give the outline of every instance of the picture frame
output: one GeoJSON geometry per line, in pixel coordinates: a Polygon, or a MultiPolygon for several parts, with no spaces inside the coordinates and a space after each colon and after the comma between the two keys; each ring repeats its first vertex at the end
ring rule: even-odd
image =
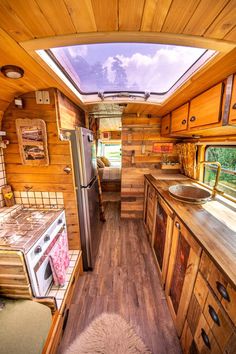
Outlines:
{"type": "Polygon", "coordinates": [[[16,129],[18,138],[19,150],[21,158],[22,164],[26,165],[37,166],[45,166],[49,165],[49,158],[47,144],[47,136],[46,125],[44,120],[38,119],[16,119],[16,129]]]}

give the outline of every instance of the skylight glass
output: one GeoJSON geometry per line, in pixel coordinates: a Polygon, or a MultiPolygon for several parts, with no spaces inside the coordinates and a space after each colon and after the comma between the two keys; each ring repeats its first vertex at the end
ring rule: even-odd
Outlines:
{"type": "Polygon", "coordinates": [[[203,56],[206,51],[205,49],[179,46],[156,44],[139,43],[107,43],[103,44],[98,44],[80,45],[55,48],[51,48],[51,52],[56,59],[58,63],[69,75],[81,92],[85,94],[100,92],[139,92],[164,93],[168,92],[175,83],[203,56]]]}

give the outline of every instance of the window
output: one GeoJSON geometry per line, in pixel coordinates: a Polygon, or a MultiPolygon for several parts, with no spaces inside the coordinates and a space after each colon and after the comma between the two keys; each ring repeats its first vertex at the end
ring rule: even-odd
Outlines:
{"type": "Polygon", "coordinates": [[[119,143],[104,143],[100,142],[98,146],[98,156],[105,156],[110,162],[112,167],[120,167],[121,165],[121,144],[119,143]]]}
{"type": "Polygon", "coordinates": [[[217,53],[212,50],[208,50],[201,48],[148,43],[100,43],[98,44],[76,45],[72,46],[53,48],[46,50],[40,50],[36,52],[49,64],[53,70],[53,62],[56,67],[54,70],[58,75],[58,68],[67,77],[64,81],[69,80],[82,96],[83,100],[87,102],[93,99],[91,96],[96,96],[97,100],[113,100],[116,98],[125,97],[133,99],[141,99],[151,101],[163,101],[166,94],[175,90],[211,58],[217,53]]]}
{"type": "MultiPolygon", "coordinates": [[[[222,168],[219,181],[218,189],[231,197],[236,198],[236,146],[210,146],[206,148],[205,157],[206,161],[220,161],[222,168]]],[[[206,165],[204,168],[204,183],[212,187],[214,186],[216,176],[217,166],[213,165],[206,165]]]]}

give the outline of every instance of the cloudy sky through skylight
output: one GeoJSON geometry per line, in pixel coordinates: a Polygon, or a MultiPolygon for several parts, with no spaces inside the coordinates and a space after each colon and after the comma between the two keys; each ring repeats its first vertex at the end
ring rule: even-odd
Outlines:
{"type": "Polygon", "coordinates": [[[51,49],[53,54],[70,75],[82,92],[86,93],[102,91],[119,91],[164,92],[168,91],[183,74],[188,70],[191,65],[203,55],[206,49],[166,45],[137,43],[109,43],[107,44],[94,44],[55,48],[51,49]]]}

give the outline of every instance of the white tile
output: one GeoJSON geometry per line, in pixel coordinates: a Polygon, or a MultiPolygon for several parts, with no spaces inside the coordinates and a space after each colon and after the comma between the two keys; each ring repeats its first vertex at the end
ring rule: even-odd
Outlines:
{"type": "Polygon", "coordinates": [[[56,299],[56,301],[58,309],[60,309],[62,302],[62,300],[56,299]]]}
{"type": "Polygon", "coordinates": [[[42,193],[40,192],[35,192],[35,197],[38,198],[42,198],[42,193]]]}
{"type": "Polygon", "coordinates": [[[22,203],[24,204],[28,204],[28,198],[26,198],[22,197],[22,203]]]}
{"type": "Polygon", "coordinates": [[[47,192],[42,192],[43,199],[44,198],[49,198],[49,193],[47,192]]]}
{"type": "Polygon", "coordinates": [[[14,191],[15,198],[16,197],[20,197],[20,192],[18,191],[14,191]]]}
{"type": "Polygon", "coordinates": [[[24,198],[28,197],[28,193],[23,191],[22,193],[21,191],[21,197],[23,198],[24,196],[24,198]]]}
{"type": "Polygon", "coordinates": [[[54,192],[49,192],[50,199],[51,198],[56,198],[56,193],[54,192]]]}
{"type": "Polygon", "coordinates": [[[58,199],[57,202],[57,204],[63,206],[64,204],[64,200],[62,199],[58,199]]]}
{"type": "Polygon", "coordinates": [[[28,197],[32,198],[33,197],[34,198],[35,197],[34,192],[28,192],[28,197]]]}
{"type": "Polygon", "coordinates": [[[65,295],[66,290],[58,290],[56,297],[58,299],[63,300],[63,299],[65,295]]]}
{"type": "Polygon", "coordinates": [[[39,204],[43,204],[43,199],[41,198],[36,198],[36,204],[38,205],[39,204]]]}
{"type": "Polygon", "coordinates": [[[51,296],[56,297],[56,295],[58,291],[58,290],[51,289],[48,294],[48,296],[51,296]]]}
{"type": "Polygon", "coordinates": [[[15,197],[15,201],[17,204],[21,204],[21,198],[17,197],[15,197]]]}
{"type": "Polygon", "coordinates": [[[51,199],[50,197],[50,204],[56,205],[57,204],[57,200],[55,199],[51,199]]]}

